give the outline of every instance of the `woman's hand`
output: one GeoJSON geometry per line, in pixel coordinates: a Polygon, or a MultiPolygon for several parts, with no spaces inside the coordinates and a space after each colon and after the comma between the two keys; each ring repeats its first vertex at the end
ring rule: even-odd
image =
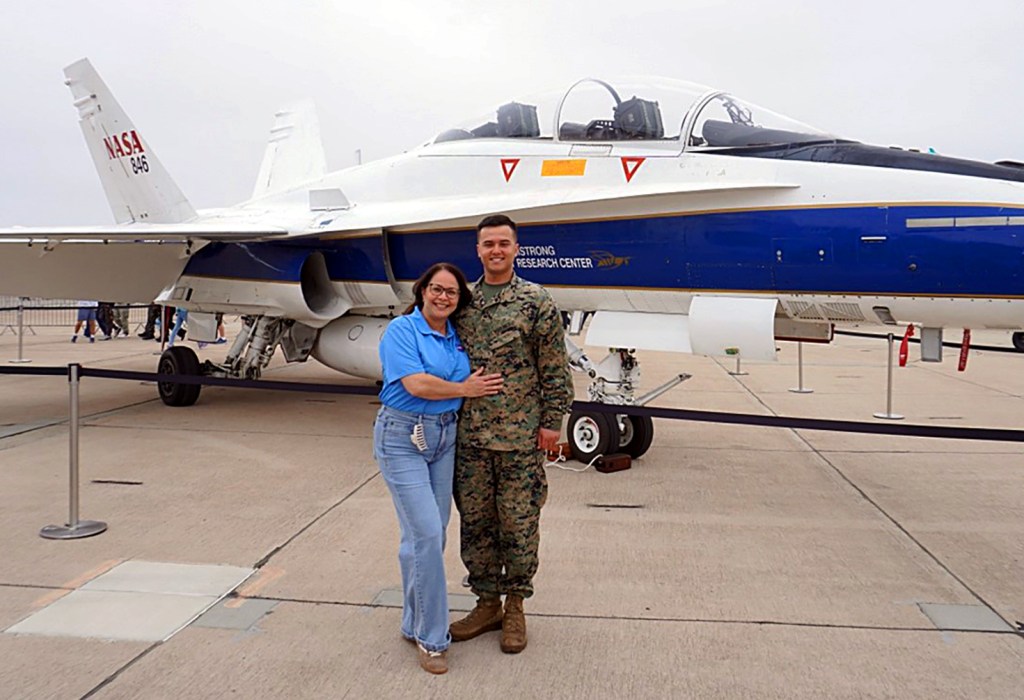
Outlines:
{"type": "Polygon", "coordinates": [[[501,374],[484,374],[484,368],[479,368],[466,379],[462,382],[463,396],[468,398],[495,395],[501,391],[504,381],[501,374]]]}

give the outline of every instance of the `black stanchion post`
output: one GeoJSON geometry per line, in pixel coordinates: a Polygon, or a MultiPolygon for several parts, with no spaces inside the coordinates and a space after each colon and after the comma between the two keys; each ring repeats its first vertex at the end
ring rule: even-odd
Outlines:
{"type": "Polygon", "coordinates": [[[70,405],[69,410],[69,518],[66,526],[49,525],[41,529],[40,536],[49,539],[77,539],[99,534],[107,530],[107,523],[99,521],[79,521],[79,375],[81,367],[79,364],[68,364],[70,405]]]}

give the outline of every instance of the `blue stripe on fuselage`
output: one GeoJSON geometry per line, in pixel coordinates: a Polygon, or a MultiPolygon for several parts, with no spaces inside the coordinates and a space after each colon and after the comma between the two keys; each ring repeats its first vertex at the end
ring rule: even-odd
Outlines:
{"type": "MultiPolygon", "coordinates": [[[[547,285],[624,288],[928,295],[1024,296],[1024,225],[961,228],[907,229],[906,219],[1024,215],[1024,210],[981,206],[864,206],[727,212],[638,219],[523,226],[518,233],[522,250],[516,269],[525,278],[547,285]],[[861,241],[862,236],[886,240],[861,241]]],[[[391,245],[396,277],[411,280],[436,260],[447,259],[461,266],[472,279],[482,272],[474,251],[474,232],[452,232],[395,236],[391,245]]]]}
{"type": "MultiPolygon", "coordinates": [[[[721,212],[635,219],[521,226],[518,238],[523,249],[516,267],[523,277],[548,285],[631,288],[922,295],[1024,296],[1024,226],[974,226],[966,228],[907,228],[906,219],[1024,216],[1024,209],[978,206],[862,206],[721,212]],[[885,238],[863,242],[862,237],[885,238]]],[[[297,282],[302,261],[314,249],[324,253],[332,280],[386,281],[380,236],[290,243],[212,244],[198,252],[189,263],[186,274],[297,282]]],[[[445,259],[462,267],[471,279],[481,274],[473,230],[390,234],[391,259],[397,279],[414,279],[432,263],[445,259]]]]}

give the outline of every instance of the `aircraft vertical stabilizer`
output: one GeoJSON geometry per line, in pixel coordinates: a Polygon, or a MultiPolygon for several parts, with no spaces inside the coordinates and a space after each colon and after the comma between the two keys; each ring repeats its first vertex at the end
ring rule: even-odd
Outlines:
{"type": "Polygon", "coordinates": [[[109,202],[117,222],[179,223],[195,218],[196,212],[162,165],[139,130],[133,125],[88,60],[82,59],[65,68],[66,83],[72,91],[82,130],[109,202]]]}
{"type": "Polygon", "coordinates": [[[290,189],[308,181],[322,178],[326,172],[326,163],[315,106],[311,100],[304,100],[277,112],[253,192],[254,199],[265,195],[290,189]]]}

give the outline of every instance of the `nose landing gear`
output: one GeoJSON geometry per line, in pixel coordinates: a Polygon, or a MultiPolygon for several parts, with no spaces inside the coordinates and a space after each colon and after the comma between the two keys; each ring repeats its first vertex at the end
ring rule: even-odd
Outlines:
{"type": "MultiPolygon", "coordinates": [[[[589,465],[598,456],[614,453],[625,453],[636,459],[646,453],[652,444],[654,432],[653,421],[649,417],[600,412],[574,411],[570,414],[567,430],[567,437],[572,458],[589,465]]],[[[639,361],[632,350],[613,347],[600,363],[594,364],[586,355],[567,335],[565,340],[571,365],[574,369],[586,372],[593,380],[588,388],[588,399],[592,402],[626,406],[641,406],[690,378],[689,374],[680,374],[640,397],[634,396],[640,377],[639,361]]]]}
{"type": "Polygon", "coordinates": [[[598,456],[616,453],[624,453],[635,459],[645,454],[652,444],[654,432],[653,422],[650,417],[619,414],[573,411],[570,415],[567,429],[568,441],[571,455],[576,460],[586,464],[598,456]]]}

